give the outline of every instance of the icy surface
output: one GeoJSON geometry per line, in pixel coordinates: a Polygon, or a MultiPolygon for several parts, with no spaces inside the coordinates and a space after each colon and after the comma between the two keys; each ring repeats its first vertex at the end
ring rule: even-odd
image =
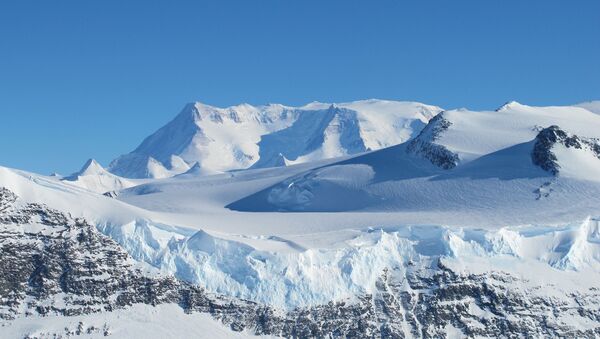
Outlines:
{"type": "Polygon", "coordinates": [[[132,152],[115,159],[109,166],[110,172],[123,177],[134,178],[163,178],[183,173],[196,164],[199,168],[196,173],[208,174],[252,167],[268,167],[319,160],[382,148],[406,141],[423,127],[429,119],[439,112],[440,108],[419,103],[378,100],[365,100],[355,102],[336,104],[313,103],[302,107],[290,107],[277,104],[256,107],[246,104],[224,108],[220,108],[198,103],[188,104],[176,118],[147,138],[132,152]]]}
{"type": "MultiPolygon", "coordinates": [[[[544,300],[574,302],[570,293],[594,290],[600,274],[600,162],[591,148],[568,147],[559,142],[548,145],[559,170],[551,173],[532,161],[532,156],[539,132],[554,125],[582,141],[600,139],[600,115],[591,112],[592,107],[533,107],[511,102],[494,111],[482,112],[455,109],[433,117],[438,112],[424,109],[402,117],[397,102],[367,101],[336,105],[315,103],[297,109],[274,104],[259,108],[246,105],[223,109],[192,105],[170,125],[145,141],[134,154],[126,155],[112,168],[124,175],[161,178],[137,181],[112,175],[91,160],[78,174],[63,180],[0,167],[0,186],[9,188],[27,201],[38,202],[89,220],[102,232],[117,241],[132,257],[168,274],[205,287],[208,291],[289,309],[326,304],[333,301],[358,303],[361,296],[381,293],[382,272],[392,271],[401,292],[411,291],[412,285],[401,278],[416,270],[425,281],[428,271],[443,264],[464,280],[478,274],[485,276],[492,270],[514,278],[515,290],[526,291],[546,286],[544,300]],[[275,168],[228,171],[251,166],[262,159],[275,168]],[[112,198],[99,194],[107,188],[116,191],[112,198]],[[270,147],[284,151],[269,153],[270,147]],[[289,140],[302,140],[296,145],[289,140]]],[[[467,300],[465,305],[471,314],[493,318],[494,314],[467,300]]],[[[581,328],[594,328],[594,324],[569,315],[581,328]]]]}
{"type": "Polygon", "coordinates": [[[577,106],[584,108],[591,112],[595,113],[600,114],[600,100],[598,101],[590,101],[578,104],[577,106]]]}
{"type": "Polygon", "coordinates": [[[201,231],[188,236],[172,231],[168,234],[163,227],[142,222],[126,227],[101,226],[100,230],[119,242],[137,259],[147,262],[165,272],[173,273],[179,278],[199,284],[214,292],[287,308],[322,304],[334,300],[352,300],[357,296],[374,293],[380,273],[387,268],[401,270],[408,265],[430,262],[434,258],[447,258],[461,262],[483,258],[492,268],[513,261],[544,263],[547,271],[560,270],[590,272],[600,272],[600,229],[598,220],[588,218],[580,223],[561,227],[507,227],[496,230],[469,229],[437,226],[411,226],[381,229],[369,229],[327,248],[306,249],[295,243],[274,237],[260,240],[276,243],[265,249],[257,249],[246,243],[220,238],[201,231]],[[168,242],[166,234],[172,237],[168,242]],[[286,242],[277,246],[276,242],[286,242]]]}
{"type": "Polygon", "coordinates": [[[81,170],[69,176],[60,179],[61,180],[97,193],[103,193],[117,191],[144,183],[144,180],[128,179],[120,177],[111,173],[106,170],[97,162],[93,159],[89,159],[84,165],[81,170]]]}

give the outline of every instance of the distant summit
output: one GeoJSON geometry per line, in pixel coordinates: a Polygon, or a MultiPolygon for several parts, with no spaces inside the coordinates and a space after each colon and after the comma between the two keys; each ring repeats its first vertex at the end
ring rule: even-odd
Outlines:
{"type": "Polygon", "coordinates": [[[89,158],[83,166],[80,171],[72,175],[73,176],[93,175],[105,173],[106,171],[95,159],[89,158]]]}
{"type": "Polygon", "coordinates": [[[434,116],[442,110],[438,107],[412,102],[400,102],[371,99],[337,104],[314,102],[302,107],[292,107],[276,104],[257,106],[242,104],[225,108],[220,108],[200,103],[190,103],[170,122],[148,137],[131,153],[120,156],[110,164],[108,170],[115,175],[130,178],[165,178],[186,172],[197,163],[196,173],[217,173],[233,170],[279,166],[353,154],[382,148],[403,142],[413,137],[434,116]]]}
{"type": "Polygon", "coordinates": [[[88,159],[81,169],[81,170],[61,179],[61,180],[97,193],[104,193],[110,191],[116,191],[136,185],[132,181],[122,178],[111,173],[104,169],[95,159],[88,159]]]}
{"type": "Polygon", "coordinates": [[[525,106],[516,101],[509,101],[507,102],[495,110],[498,112],[503,111],[525,106]]]}

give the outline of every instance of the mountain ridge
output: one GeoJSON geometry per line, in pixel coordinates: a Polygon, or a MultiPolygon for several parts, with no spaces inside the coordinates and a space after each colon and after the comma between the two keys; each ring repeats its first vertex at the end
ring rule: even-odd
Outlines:
{"type": "Polygon", "coordinates": [[[297,163],[356,153],[369,149],[378,149],[402,142],[409,138],[432,117],[440,111],[438,107],[412,102],[399,102],[372,99],[347,103],[329,104],[314,102],[298,108],[276,104],[257,106],[245,104],[221,108],[199,103],[190,103],[171,121],[147,138],[133,152],[121,156],[112,161],[108,168],[111,173],[128,178],[163,178],[183,173],[196,163],[210,173],[249,168],[256,168],[285,165],[284,157],[293,163],[297,163]],[[299,150],[286,155],[289,142],[279,141],[269,142],[270,135],[285,133],[309,136],[299,150]],[[345,147],[348,143],[337,145],[337,141],[349,133],[354,136],[355,143],[363,143],[365,147],[345,147]],[[355,112],[353,117],[342,119],[346,123],[340,123],[338,118],[340,111],[355,112]],[[311,120],[323,116],[323,126],[312,126],[311,120]],[[324,146],[325,139],[330,140],[327,150],[319,152],[324,146]],[[350,133],[347,128],[355,130],[350,133]]]}
{"type": "Polygon", "coordinates": [[[180,121],[204,123],[171,144],[160,142],[166,131],[141,147],[169,146],[155,154],[138,154],[140,171],[153,171],[162,178],[128,179],[108,172],[92,158],[72,176],[60,178],[0,167],[0,251],[4,259],[0,265],[0,334],[9,337],[67,337],[80,333],[99,335],[140,330],[139,318],[152,319],[155,337],[167,332],[174,322],[198,334],[197,313],[212,317],[240,335],[254,334],[305,337],[334,335],[354,337],[574,337],[594,338],[600,335],[598,282],[600,273],[600,144],[600,115],[576,106],[536,107],[510,102],[493,111],[448,110],[434,114],[429,109],[397,111],[402,104],[374,100],[342,105],[311,103],[308,111],[286,113],[284,121],[278,120],[284,107],[274,105],[270,114],[246,104],[219,111],[185,112],[180,121]],[[256,150],[263,159],[279,159],[285,166],[211,172],[199,162],[187,163],[185,150],[173,155],[181,140],[193,140],[201,126],[200,142],[218,132],[234,138],[244,127],[265,125],[283,127],[266,135],[250,131],[256,150]],[[127,180],[131,187],[114,187],[114,180],[127,180]],[[260,152],[260,142],[272,143],[260,152]]]}

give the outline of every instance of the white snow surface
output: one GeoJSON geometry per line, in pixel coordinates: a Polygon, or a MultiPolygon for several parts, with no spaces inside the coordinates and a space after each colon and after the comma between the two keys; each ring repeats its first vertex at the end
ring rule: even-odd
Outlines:
{"type": "MultiPolygon", "coordinates": [[[[375,281],[385,267],[398,268],[433,257],[440,257],[454,265],[474,270],[492,267],[516,274],[542,286],[548,280],[564,287],[596,285],[600,272],[600,203],[599,162],[589,152],[557,145],[552,149],[562,170],[557,177],[534,165],[530,157],[535,137],[541,128],[556,125],[572,134],[588,138],[600,138],[600,116],[580,107],[531,107],[512,102],[495,111],[485,112],[458,110],[441,113],[452,124],[434,141],[459,155],[459,165],[449,170],[440,169],[428,160],[406,151],[406,143],[366,153],[272,168],[262,168],[207,175],[199,162],[178,176],[153,180],[119,191],[116,199],[103,196],[56,178],[0,167],[0,185],[9,188],[26,201],[45,203],[51,207],[84,217],[96,224],[99,230],[115,239],[136,259],[150,264],[161,271],[206,287],[209,291],[244,298],[285,308],[321,304],[335,300],[350,299],[373,290],[375,281]]],[[[330,109],[330,105],[315,103],[308,105],[311,110],[330,109]]],[[[267,112],[282,112],[286,107],[273,106],[267,112]]],[[[254,116],[249,106],[237,109],[254,116]]],[[[214,111],[215,116],[225,119],[221,111],[214,111]]],[[[217,118],[202,114],[203,121],[217,118]]],[[[347,108],[337,105],[332,110],[340,111],[347,108]]],[[[362,102],[368,107],[376,103],[362,102]]]]}
{"type": "Polygon", "coordinates": [[[256,167],[284,166],[288,163],[298,163],[340,156],[378,149],[406,141],[426,124],[430,118],[442,110],[438,107],[411,102],[372,100],[336,104],[314,103],[301,107],[292,107],[276,104],[257,106],[246,104],[224,108],[220,108],[198,103],[188,104],[175,119],[144,140],[135,150],[114,160],[109,167],[109,171],[119,176],[133,178],[164,178],[185,172],[196,163],[204,174],[256,167]]]}
{"type": "Polygon", "coordinates": [[[435,143],[441,145],[458,154],[461,163],[467,163],[480,157],[518,144],[530,141],[535,137],[539,129],[555,125],[573,134],[586,137],[595,138],[600,137],[600,115],[594,114],[587,110],[576,106],[534,107],[525,105],[513,101],[506,104],[495,111],[471,111],[463,109],[447,111],[443,113],[444,118],[450,121],[451,125],[440,137],[435,143]]]}
{"type": "Polygon", "coordinates": [[[113,191],[117,191],[144,183],[148,180],[132,179],[128,179],[117,176],[107,171],[94,159],[89,159],[84,165],[81,170],[67,177],[62,178],[61,180],[82,188],[84,188],[97,193],[104,193],[113,191]]]}
{"type": "Polygon", "coordinates": [[[586,109],[590,111],[595,113],[600,114],[600,100],[595,100],[597,101],[590,101],[581,103],[576,106],[578,106],[586,109]]]}
{"type": "MultiPolygon", "coordinates": [[[[114,311],[66,317],[54,315],[44,316],[31,316],[19,318],[12,321],[0,322],[0,338],[64,338],[68,337],[85,338],[128,338],[135,339],[158,338],[209,338],[213,339],[258,337],[246,332],[234,332],[207,314],[201,313],[186,314],[178,305],[168,304],[153,306],[141,304],[136,304],[126,309],[118,309],[114,311]]],[[[271,338],[266,335],[261,338],[271,338]]]]}

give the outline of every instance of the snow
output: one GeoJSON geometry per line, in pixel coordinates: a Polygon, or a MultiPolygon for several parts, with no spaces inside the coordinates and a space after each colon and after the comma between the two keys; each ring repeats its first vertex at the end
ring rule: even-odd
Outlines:
{"type": "MultiPolygon", "coordinates": [[[[311,211],[315,212],[374,211],[416,212],[426,210],[428,215],[441,211],[460,211],[461,225],[471,224],[469,216],[484,217],[493,223],[533,223],[542,221],[569,222],[566,214],[581,220],[599,201],[595,196],[600,188],[596,183],[600,175],[600,159],[587,149],[567,149],[559,145],[553,147],[562,170],[560,180],[553,180],[550,175],[532,163],[531,154],[534,140],[541,126],[557,125],[573,134],[589,138],[600,138],[600,117],[578,107],[531,107],[512,102],[493,112],[447,111],[440,114],[449,126],[434,137],[425,135],[419,136],[458,155],[458,167],[448,170],[435,166],[420,153],[410,154],[404,144],[373,152],[302,173],[227,205],[232,209],[240,211],[311,211]],[[364,182],[356,174],[342,175],[346,171],[355,166],[369,167],[374,174],[370,181],[364,182]],[[543,200],[535,199],[532,193],[551,184],[551,190],[562,194],[552,194],[543,200]],[[340,176],[334,180],[320,174],[328,167],[335,167],[340,176]],[[583,200],[584,196],[591,199],[575,206],[570,202],[583,200]],[[519,221],[514,220],[515,215],[521,217],[519,221]],[[500,217],[492,222],[491,218],[500,217]]],[[[426,221],[439,224],[443,218],[426,221]]]]}
{"type": "Polygon", "coordinates": [[[24,317],[0,324],[0,338],[23,338],[28,337],[47,338],[76,336],[78,338],[136,338],[142,339],[151,338],[239,338],[256,337],[246,332],[234,332],[206,314],[200,313],[185,314],[178,305],[168,304],[153,306],[139,304],[126,309],[93,314],[67,317],[51,315],[43,317],[35,316],[24,317]]]}
{"type": "Polygon", "coordinates": [[[577,106],[584,108],[591,112],[595,113],[600,114],[600,100],[596,101],[590,101],[578,104],[577,106]]]}
{"type": "MultiPolygon", "coordinates": [[[[593,284],[593,277],[600,277],[600,253],[599,220],[587,219],[582,222],[557,228],[536,226],[507,227],[496,230],[488,230],[439,226],[399,226],[392,228],[362,230],[347,238],[337,236],[338,244],[324,248],[304,248],[294,243],[286,242],[287,248],[271,246],[262,249],[240,241],[222,238],[201,231],[166,242],[155,239],[165,236],[164,230],[147,224],[145,237],[136,236],[133,232],[108,233],[131,253],[135,259],[144,261],[167,273],[173,273],[179,278],[205,286],[210,291],[286,308],[323,304],[333,300],[355,300],[356,296],[374,293],[376,281],[385,268],[404,269],[410,263],[428,262],[427,258],[441,257],[467,264],[472,261],[485,261],[488,265],[521,275],[526,273],[511,270],[510,263],[519,262],[533,263],[545,272],[585,272],[589,284],[593,284]]],[[[280,239],[270,238],[274,243],[280,239]]]]}
{"type": "Polygon", "coordinates": [[[42,203],[61,211],[66,211],[74,217],[82,217],[87,219],[91,222],[104,221],[124,224],[141,216],[150,217],[152,213],[123,202],[104,196],[64,181],[59,181],[52,177],[48,177],[0,166],[0,187],[6,187],[25,201],[30,202],[42,203]]]}
{"type": "Polygon", "coordinates": [[[442,114],[452,124],[449,129],[442,134],[436,143],[445,147],[459,155],[461,163],[466,163],[484,155],[518,144],[530,141],[536,136],[539,127],[543,128],[555,125],[574,134],[586,137],[600,137],[600,116],[578,107],[535,107],[523,105],[512,101],[495,111],[478,111],[458,110],[447,111],[442,114]]]}
{"type": "Polygon", "coordinates": [[[576,149],[568,148],[561,144],[558,144],[553,147],[552,151],[556,156],[560,165],[560,175],[565,177],[574,178],[578,178],[597,182],[600,181],[600,159],[593,153],[586,149],[576,149]]]}
{"type": "Polygon", "coordinates": [[[143,166],[119,167],[125,172],[136,175],[147,170],[150,162],[163,179],[128,180],[136,186],[120,188],[116,200],[97,194],[113,183],[83,180],[109,175],[95,162],[91,162],[70,181],[0,167],[0,186],[6,186],[27,201],[45,203],[54,208],[88,218],[101,231],[118,241],[133,257],[167,273],[204,286],[209,291],[288,308],[349,299],[374,290],[376,280],[386,267],[406,268],[409,262],[423,265],[437,258],[471,273],[492,267],[522,276],[542,286],[547,280],[570,289],[597,285],[600,272],[600,233],[599,228],[600,184],[597,180],[600,163],[586,150],[553,146],[561,171],[557,177],[532,164],[531,153],[538,130],[554,124],[574,135],[589,138],[600,138],[600,116],[580,107],[532,107],[512,102],[495,111],[480,112],[457,110],[440,113],[451,124],[432,141],[459,155],[459,165],[447,171],[431,163],[429,159],[407,152],[407,143],[357,154],[348,151],[349,144],[380,148],[414,136],[415,126],[427,122],[437,111],[426,106],[414,111],[415,104],[371,100],[344,104],[313,103],[297,109],[274,104],[258,108],[246,105],[223,109],[197,104],[189,106],[178,118],[145,141],[135,154],[122,159],[140,158],[143,166]],[[249,156],[262,154],[257,143],[285,144],[306,132],[308,148],[290,144],[281,155],[287,166],[230,171],[252,165],[258,158],[236,157],[234,148],[249,156]],[[301,120],[299,110],[320,119],[301,120]],[[178,145],[193,145],[180,150],[178,145]],[[203,143],[210,139],[221,143],[203,143]]]}
{"type": "Polygon", "coordinates": [[[290,107],[277,104],[256,107],[246,104],[224,108],[220,108],[198,103],[188,104],[176,118],[144,140],[135,150],[114,160],[109,167],[109,171],[120,176],[130,178],[164,178],[185,172],[196,163],[202,170],[197,173],[207,174],[256,167],[284,166],[287,158],[292,164],[363,152],[368,149],[378,149],[405,141],[421,129],[430,118],[439,112],[440,108],[419,103],[376,100],[364,100],[355,102],[336,104],[315,103],[301,107],[290,107]]]}
{"type": "Polygon", "coordinates": [[[126,179],[115,175],[107,171],[97,162],[93,159],[89,159],[84,165],[81,170],[67,177],[61,179],[62,181],[67,182],[76,186],[84,188],[97,193],[103,193],[113,191],[117,191],[138,185],[145,182],[144,180],[126,179]]]}

